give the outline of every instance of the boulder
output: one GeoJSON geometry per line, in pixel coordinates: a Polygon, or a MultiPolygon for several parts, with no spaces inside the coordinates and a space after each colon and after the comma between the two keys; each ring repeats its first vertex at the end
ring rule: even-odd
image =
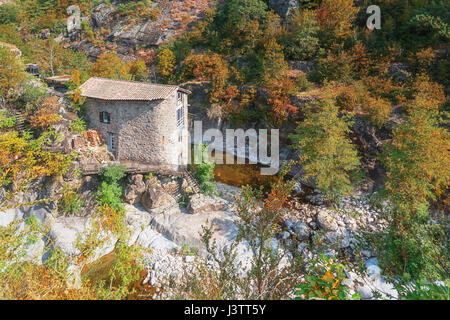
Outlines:
{"type": "Polygon", "coordinates": [[[284,18],[288,16],[293,13],[294,9],[298,8],[300,5],[298,0],[269,0],[269,6],[279,15],[284,18]]]}
{"type": "Polygon", "coordinates": [[[189,212],[193,214],[208,213],[222,210],[224,207],[224,201],[216,196],[210,196],[202,194],[196,194],[191,197],[188,207],[189,212]]]}
{"type": "Polygon", "coordinates": [[[331,212],[327,210],[322,210],[324,211],[320,211],[317,215],[317,221],[319,225],[322,229],[331,230],[337,230],[338,226],[335,218],[331,212]]]}
{"type": "Polygon", "coordinates": [[[404,64],[400,63],[391,63],[388,70],[388,75],[393,77],[401,81],[406,81],[410,79],[411,77],[412,71],[410,67],[404,64]]]}
{"type": "Polygon", "coordinates": [[[115,8],[104,3],[102,3],[94,8],[93,8],[91,17],[92,25],[96,28],[104,27],[108,25],[111,19],[111,16],[115,8]]]}
{"type": "Polygon", "coordinates": [[[141,174],[131,176],[128,180],[127,187],[125,188],[124,197],[125,202],[132,204],[134,204],[141,201],[141,198],[143,194],[146,190],[146,185],[141,174]]]}
{"type": "Polygon", "coordinates": [[[49,236],[52,241],[51,245],[60,248],[65,255],[70,256],[79,254],[79,251],[76,247],[76,242],[79,235],[83,234],[88,227],[88,219],[80,217],[60,217],[53,222],[50,227],[49,236]]]}
{"type": "Polygon", "coordinates": [[[310,230],[306,223],[302,222],[297,222],[293,224],[292,228],[294,231],[298,240],[302,241],[308,239],[310,235],[310,230]]]}
{"type": "Polygon", "coordinates": [[[148,181],[147,180],[146,187],[146,191],[142,194],[141,201],[142,205],[149,211],[151,211],[154,209],[164,209],[172,207],[177,205],[176,201],[171,195],[166,192],[157,179],[154,177],[148,181]]]}

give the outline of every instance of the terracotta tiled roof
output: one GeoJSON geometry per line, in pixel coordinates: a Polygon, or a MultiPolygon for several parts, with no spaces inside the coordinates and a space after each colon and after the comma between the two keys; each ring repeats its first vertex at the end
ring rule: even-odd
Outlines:
{"type": "Polygon", "coordinates": [[[140,100],[144,101],[163,100],[169,97],[174,91],[179,90],[190,94],[190,92],[174,85],[166,85],[138,82],[119,80],[115,80],[93,77],[92,77],[79,87],[81,91],[81,96],[86,97],[104,100],[120,100],[135,101],[140,100]]]}

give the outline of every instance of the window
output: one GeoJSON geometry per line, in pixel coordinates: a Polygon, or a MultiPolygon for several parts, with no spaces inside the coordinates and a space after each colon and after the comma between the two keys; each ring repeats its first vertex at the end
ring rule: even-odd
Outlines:
{"type": "Polygon", "coordinates": [[[178,102],[179,104],[183,102],[183,93],[182,92],[178,92],[178,102]]]}
{"type": "Polygon", "coordinates": [[[177,126],[179,127],[183,125],[184,123],[184,109],[182,105],[178,107],[177,112],[177,126]]]}
{"type": "Polygon", "coordinates": [[[108,145],[108,149],[111,153],[115,153],[116,151],[116,138],[114,133],[108,132],[108,139],[107,143],[108,145]]]}
{"type": "Polygon", "coordinates": [[[104,111],[99,113],[99,118],[100,122],[105,123],[110,123],[110,113],[106,112],[105,113],[104,111]]]}

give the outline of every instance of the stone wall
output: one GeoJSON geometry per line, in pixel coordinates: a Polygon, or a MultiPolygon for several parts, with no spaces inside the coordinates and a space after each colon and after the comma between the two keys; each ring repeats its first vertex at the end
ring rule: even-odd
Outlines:
{"type": "Polygon", "coordinates": [[[175,91],[168,99],[161,101],[108,101],[88,98],[86,102],[87,112],[90,122],[90,126],[98,130],[107,142],[109,132],[116,135],[116,149],[115,156],[117,160],[126,160],[165,165],[186,165],[189,151],[187,123],[187,94],[183,99],[185,123],[184,127],[177,127],[177,92],[175,91]],[[99,113],[103,111],[110,113],[110,123],[106,124],[99,121],[99,113]],[[178,134],[182,134],[182,142],[178,138],[178,134]],[[183,156],[180,164],[180,155],[183,156]]]}

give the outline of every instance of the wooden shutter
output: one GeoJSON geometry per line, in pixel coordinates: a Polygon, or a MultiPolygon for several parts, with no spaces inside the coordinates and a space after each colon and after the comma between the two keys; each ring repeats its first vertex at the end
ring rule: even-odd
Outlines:
{"type": "Polygon", "coordinates": [[[99,121],[102,122],[103,122],[103,112],[99,112],[99,121]]]}

